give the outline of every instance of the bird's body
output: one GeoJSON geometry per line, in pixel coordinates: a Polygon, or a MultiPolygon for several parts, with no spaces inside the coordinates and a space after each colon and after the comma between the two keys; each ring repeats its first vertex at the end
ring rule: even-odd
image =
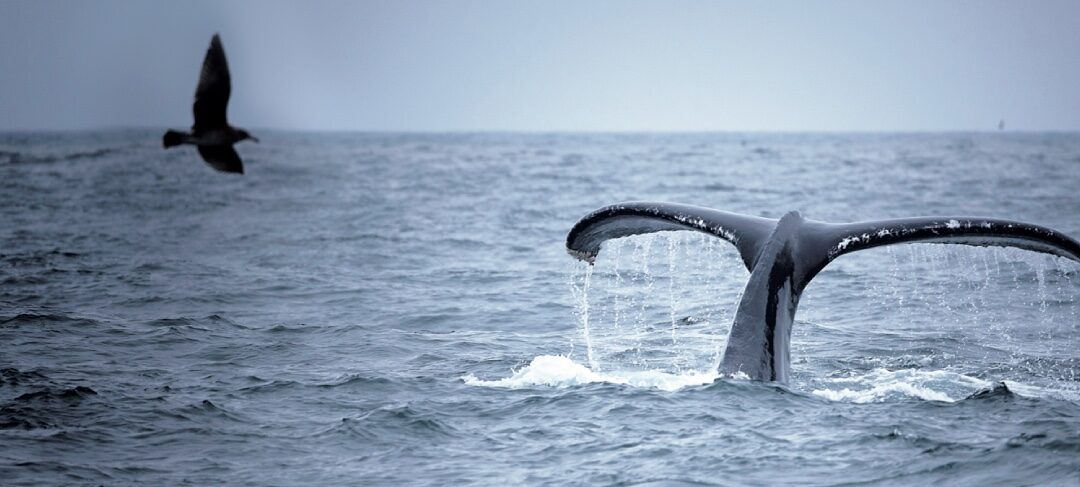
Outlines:
{"type": "Polygon", "coordinates": [[[185,144],[197,146],[199,152],[204,161],[213,168],[224,172],[243,173],[243,163],[233,148],[234,144],[246,139],[259,141],[245,130],[233,127],[228,124],[226,112],[231,90],[231,80],[227,62],[219,36],[215,34],[212,39],[203,64],[193,106],[194,122],[191,130],[187,132],[168,130],[163,137],[163,146],[167,148],[185,144]]]}
{"type": "Polygon", "coordinates": [[[193,130],[189,132],[182,132],[170,130],[166,133],[166,137],[171,138],[170,142],[177,142],[172,144],[168,142],[164,143],[168,147],[184,144],[200,146],[211,146],[232,145],[245,139],[251,137],[244,131],[230,127],[225,127],[227,128],[202,131],[193,130]]]}

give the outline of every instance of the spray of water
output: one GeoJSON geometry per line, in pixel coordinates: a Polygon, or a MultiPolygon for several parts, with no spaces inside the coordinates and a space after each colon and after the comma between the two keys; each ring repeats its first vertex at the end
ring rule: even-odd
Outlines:
{"type": "MultiPolygon", "coordinates": [[[[1003,379],[1012,390],[1029,394],[1080,398],[1077,363],[1072,350],[1077,329],[1080,288],[1072,278],[1080,267],[1064,260],[1013,249],[923,245],[892,246],[844,257],[825,270],[806,295],[793,336],[795,386],[832,400],[855,402],[889,401],[903,396],[936,401],[957,400],[1003,379]],[[840,355],[830,356],[815,346],[836,349],[840,355]],[[860,358],[858,350],[873,351],[860,358]]],[[[733,247],[708,236],[689,232],[665,232],[608,241],[593,267],[580,263],[569,278],[580,328],[567,356],[540,356],[508,378],[488,382],[467,376],[470,384],[504,387],[565,386],[599,381],[670,390],[714,381],[735,308],[748,275],[733,247]],[[585,356],[574,360],[580,342],[585,356]]]]}
{"type": "Polygon", "coordinates": [[[572,280],[580,330],[590,370],[627,373],[646,371],[681,374],[715,373],[726,334],[730,326],[730,316],[746,277],[735,250],[729,246],[716,246],[714,238],[690,232],[667,232],[626,238],[607,242],[595,265],[572,280]]]}
{"type": "Polygon", "coordinates": [[[968,247],[924,244],[887,247],[841,258],[817,278],[805,296],[799,319],[824,324],[828,327],[795,327],[792,344],[836,331],[821,347],[799,350],[812,362],[826,347],[831,363],[852,363],[852,369],[824,368],[811,374],[805,385],[820,396],[860,402],[884,400],[897,393],[929,399],[937,397],[964,398],[975,385],[1005,380],[1013,390],[1042,391],[1038,394],[1080,397],[1075,354],[1077,311],[1080,306],[1080,290],[1070,278],[1080,267],[1068,260],[1016,249],[968,247]],[[855,357],[849,351],[865,347],[874,353],[855,357]],[[887,270],[880,267],[881,262],[891,263],[887,270]]]}

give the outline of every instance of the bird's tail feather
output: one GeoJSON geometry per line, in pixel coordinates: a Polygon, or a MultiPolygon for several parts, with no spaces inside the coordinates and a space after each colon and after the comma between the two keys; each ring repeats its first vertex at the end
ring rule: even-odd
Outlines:
{"type": "Polygon", "coordinates": [[[165,148],[168,148],[183,144],[186,135],[185,133],[173,130],[168,130],[163,137],[163,144],[165,148]]]}

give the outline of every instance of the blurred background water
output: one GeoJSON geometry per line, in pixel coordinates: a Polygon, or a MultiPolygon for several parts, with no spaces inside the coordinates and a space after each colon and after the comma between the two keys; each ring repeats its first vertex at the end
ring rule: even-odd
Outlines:
{"type": "Polygon", "coordinates": [[[879,248],[842,257],[817,276],[803,296],[793,333],[792,383],[782,385],[718,378],[714,369],[747,274],[730,244],[684,231],[609,241],[592,270],[565,255],[563,237],[577,219],[599,206],[626,200],[674,201],[775,218],[794,208],[808,218],[834,222],[926,215],[978,215],[1031,221],[1080,237],[1080,135],[1035,133],[865,134],[438,134],[256,132],[264,143],[239,145],[248,174],[238,178],[213,172],[189,149],[161,151],[158,130],[0,134],[0,472],[5,484],[75,483],[402,484],[629,484],[661,480],[708,484],[834,484],[843,483],[1074,484],[1080,482],[1080,281],[1075,263],[1024,251],[924,244],[879,248]]]}

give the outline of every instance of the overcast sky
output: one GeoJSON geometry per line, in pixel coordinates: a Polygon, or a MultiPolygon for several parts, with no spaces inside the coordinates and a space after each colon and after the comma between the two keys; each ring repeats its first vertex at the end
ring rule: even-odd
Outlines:
{"type": "Polygon", "coordinates": [[[250,128],[435,131],[513,130],[536,131],[677,131],[992,130],[1002,118],[1010,130],[1080,130],[1080,1],[867,2],[631,1],[455,1],[285,2],[26,1],[0,0],[0,129],[71,129],[126,126],[184,127],[191,124],[190,105],[201,61],[212,33],[220,31],[232,71],[231,122],[250,128]]]}

